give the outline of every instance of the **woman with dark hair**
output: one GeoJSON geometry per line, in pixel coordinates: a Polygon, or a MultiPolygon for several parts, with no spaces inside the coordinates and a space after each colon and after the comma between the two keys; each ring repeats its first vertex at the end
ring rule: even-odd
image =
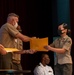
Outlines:
{"type": "Polygon", "coordinates": [[[56,52],[56,59],[57,57],[56,61],[55,70],[55,75],[72,75],[72,60],[70,52],[71,52],[72,40],[67,34],[68,32],[68,25],[64,23],[58,26],[58,32],[60,36],[60,37],[56,39],[53,43],[47,46],[45,46],[45,49],[48,49],[50,51],[56,52]]]}

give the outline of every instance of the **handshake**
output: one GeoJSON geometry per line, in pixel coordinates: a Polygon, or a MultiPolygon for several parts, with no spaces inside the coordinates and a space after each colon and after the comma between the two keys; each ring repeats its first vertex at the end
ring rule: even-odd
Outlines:
{"type": "Polygon", "coordinates": [[[48,37],[43,38],[39,38],[33,37],[31,38],[30,39],[30,50],[25,50],[21,51],[16,48],[4,48],[4,46],[0,44],[0,54],[4,55],[8,53],[9,52],[13,52],[21,54],[27,53],[32,54],[38,51],[46,51],[47,53],[48,49],[47,46],[48,48],[48,37]]]}

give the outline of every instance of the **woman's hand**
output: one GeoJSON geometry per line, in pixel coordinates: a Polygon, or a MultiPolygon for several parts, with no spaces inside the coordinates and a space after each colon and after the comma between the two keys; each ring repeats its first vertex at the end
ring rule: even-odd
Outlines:
{"type": "Polygon", "coordinates": [[[51,49],[52,51],[52,47],[49,45],[45,46],[44,47],[44,48],[50,51],[51,49]]]}

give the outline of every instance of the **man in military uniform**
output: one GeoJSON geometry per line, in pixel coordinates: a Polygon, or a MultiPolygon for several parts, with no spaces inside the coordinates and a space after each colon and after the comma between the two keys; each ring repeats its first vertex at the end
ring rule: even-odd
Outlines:
{"type": "MultiPolygon", "coordinates": [[[[0,30],[0,44],[1,44],[6,48],[16,48],[15,45],[15,39],[18,38],[24,42],[26,42],[30,41],[30,37],[24,35],[19,32],[15,27],[16,25],[17,27],[16,20],[18,24],[19,18],[19,16],[14,13],[10,13],[9,15],[8,13],[7,22],[3,25],[2,26],[0,30]]],[[[0,69],[13,69],[13,67],[12,64],[13,66],[12,59],[12,54],[13,53],[9,52],[5,55],[1,55],[0,53],[0,69]]]]}
{"type": "Polygon", "coordinates": [[[48,66],[49,62],[50,64],[50,59],[48,55],[49,54],[42,54],[40,63],[38,63],[40,64],[36,66],[34,70],[34,75],[54,75],[53,70],[51,66],[48,66]]]}
{"type": "MultiPolygon", "coordinates": [[[[12,57],[13,67],[12,65],[13,69],[18,70],[22,70],[21,61],[21,54],[32,54],[36,51],[30,50],[23,50],[23,41],[18,38],[16,38],[15,41],[15,48],[16,48],[20,51],[18,52],[14,52],[12,53],[12,57]]],[[[22,30],[20,26],[20,24],[19,26],[17,22],[17,25],[15,27],[20,33],[22,30]]],[[[18,75],[24,75],[22,74],[15,74],[18,75]]]]}

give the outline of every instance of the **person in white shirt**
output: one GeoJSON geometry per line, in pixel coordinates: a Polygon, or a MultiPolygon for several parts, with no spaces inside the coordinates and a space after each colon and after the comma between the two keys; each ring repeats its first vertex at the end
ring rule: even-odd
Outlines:
{"type": "Polygon", "coordinates": [[[53,70],[51,66],[48,66],[49,62],[50,62],[50,58],[49,58],[48,54],[42,54],[41,61],[39,64],[39,65],[36,66],[34,70],[34,75],[54,75],[53,70]]]}

